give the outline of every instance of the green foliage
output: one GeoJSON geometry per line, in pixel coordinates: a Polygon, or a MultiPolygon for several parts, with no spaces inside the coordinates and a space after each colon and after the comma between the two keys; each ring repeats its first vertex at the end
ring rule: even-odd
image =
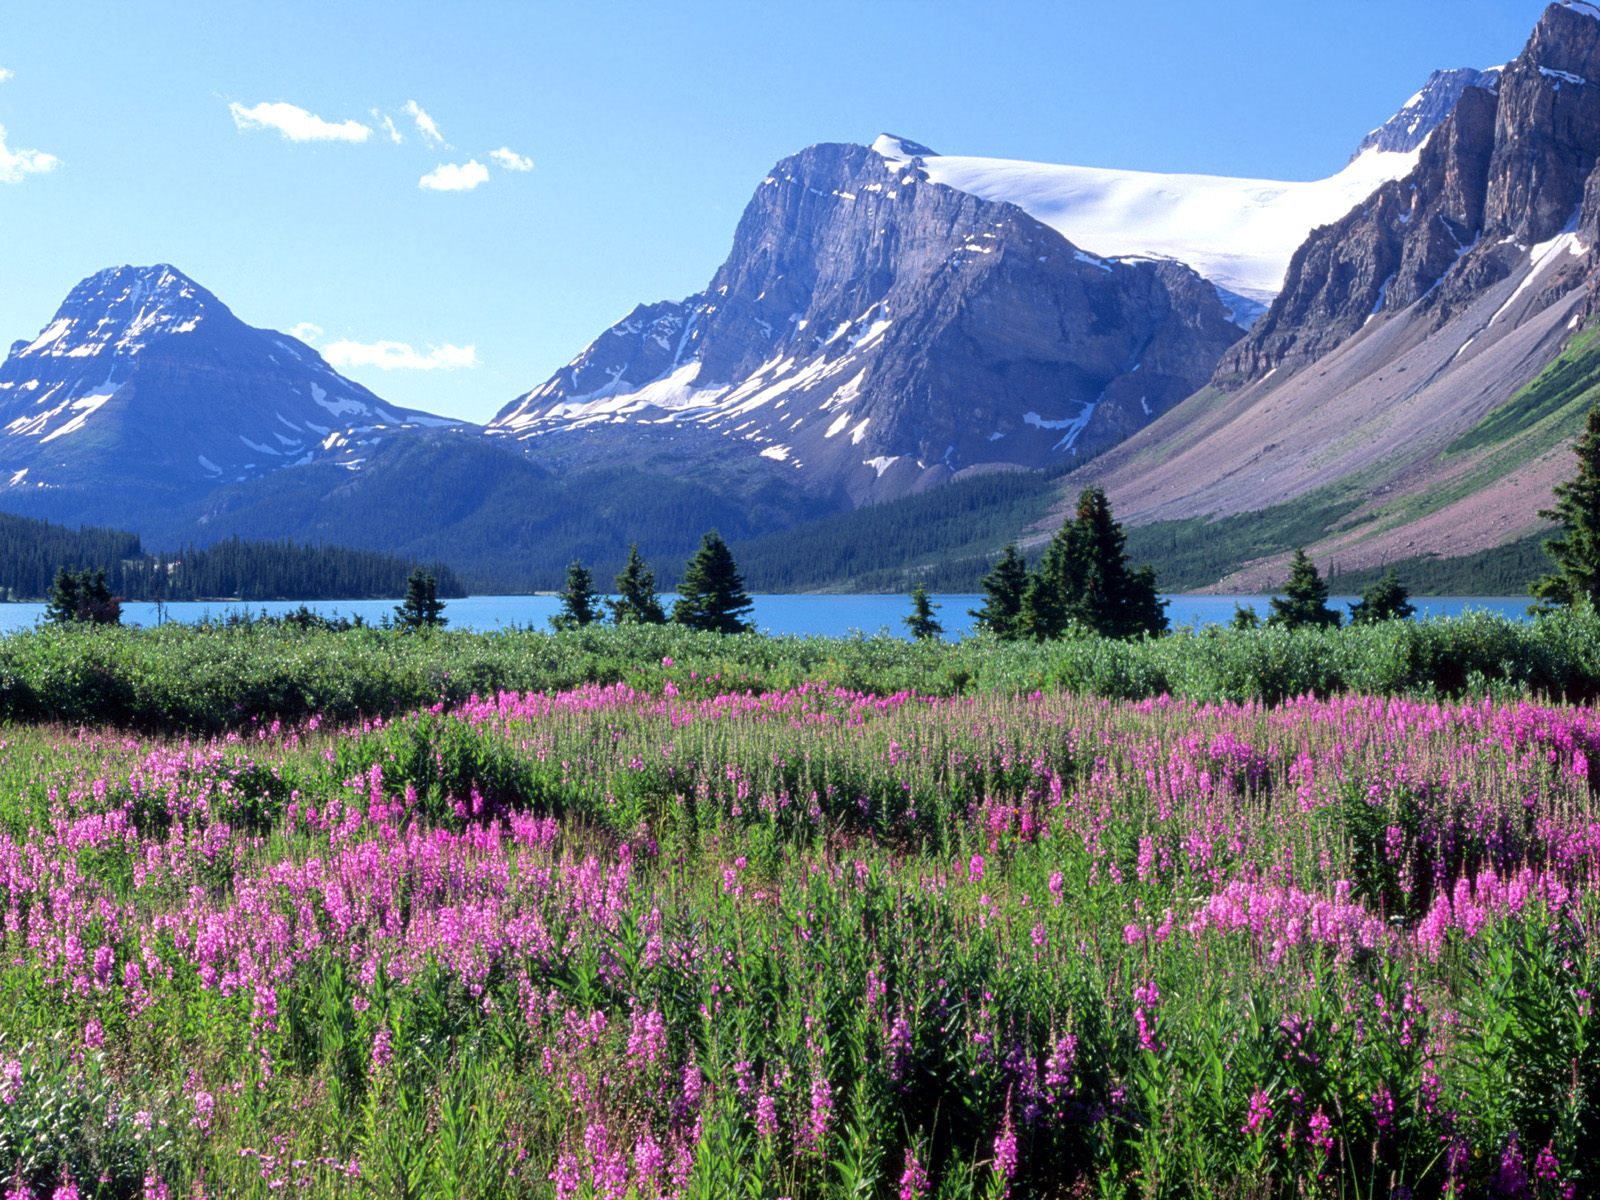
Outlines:
{"type": "Polygon", "coordinates": [[[1253,606],[1236,604],[1230,623],[1230,628],[1237,630],[1250,630],[1258,628],[1260,624],[1260,617],[1253,606]]]}
{"type": "Polygon", "coordinates": [[[1534,534],[1500,546],[1466,555],[1446,557],[1430,554],[1398,560],[1390,566],[1356,571],[1331,570],[1328,579],[1331,592],[1359,594],[1391,569],[1407,580],[1413,594],[1437,596],[1512,596],[1526,594],[1534,580],[1548,568],[1549,560],[1543,549],[1545,535],[1534,534]]]}
{"type": "Polygon", "coordinates": [[[103,625],[121,624],[121,600],[112,594],[103,569],[86,569],[76,572],[61,568],[57,571],[49,596],[45,616],[52,623],[83,623],[103,625]]]}
{"type": "Polygon", "coordinates": [[[928,640],[940,638],[944,629],[934,616],[934,609],[925,587],[919,582],[911,593],[912,613],[903,621],[912,636],[918,640],[928,640]]]}
{"type": "Polygon", "coordinates": [[[594,584],[592,574],[580,561],[574,560],[568,567],[563,589],[559,594],[561,608],[550,620],[552,627],[558,630],[578,629],[601,620],[603,615],[599,596],[594,584]]]}
{"type": "Polygon", "coordinates": [[[1539,515],[1559,524],[1558,534],[1544,545],[1554,564],[1554,570],[1534,583],[1531,593],[1545,606],[1568,606],[1582,602],[1593,606],[1600,602],[1600,404],[1590,410],[1584,431],[1573,448],[1579,463],[1574,477],[1554,486],[1555,505],[1539,515]]]}
{"type": "Polygon", "coordinates": [[[401,629],[409,631],[440,628],[449,622],[442,614],[446,604],[439,598],[437,582],[432,574],[420,567],[413,570],[407,581],[406,594],[401,604],[396,607],[396,623],[401,629]]]}
{"type": "Polygon", "coordinates": [[[1282,597],[1273,596],[1268,624],[1291,629],[1309,626],[1322,627],[1339,626],[1342,615],[1327,605],[1328,586],[1303,548],[1296,548],[1282,597]]]}
{"type": "Polygon", "coordinates": [[[1023,598],[1022,627],[1036,638],[1058,638],[1072,621],[1101,636],[1116,638],[1158,635],[1166,630],[1165,602],[1159,598],[1153,568],[1129,569],[1125,533],[1113,517],[1104,490],[1090,486],[1081,493],[1074,518],[1064,523],[1049,545],[1037,572],[1030,579],[1023,598]]]}
{"type": "Polygon", "coordinates": [[[753,606],[731,552],[719,533],[714,530],[704,535],[699,549],[687,565],[678,586],[679,600],[674,604],[673,621],[691,629],[728,634],[749,631],[753,626],[745,619],[753,606]]]}
{"type": "MultiPolygon", "coordinates": [[[[328,545],[298,545],[285,541],[248,542],[232,537],[203,548],[189,547],[175,553],[147,554],[136,534],[87,527],[75,531],[49,522],[0,513],[0,599],[19,600],[46,597],[61,570],[77,574],[102,570],[112,593],[130,601],[236,598],[250,601],[315,597],[325,599],[385,598],[399,593],[413,564],[387,554],[328,545]]],[[[443,596],[465,595],[459,579],[447,566],[431,566],[443,596]]]]}
{"type": "Polygon", "coordinates": [[[1446,454],[1458,454],[1508,441],[1537,424],[1570,408],[1579,411],[1594,404],[1600,392],[1600,348],[1595,344],[1600,332],[1589,330],[1576,335],[1562,353],[1533,380],[1503,404],[1490,411],[1470,430],[1458,437],[1446,450],[1446,454]]]}
{"type": "Polygon", "coordinates": [[[1321,491],[1284,505],[1213,519],[1204,517],[1134,526],[1126,530],[1129,556],[1155,565],[1166,588],[1179,592],[1210,585],[1238,568],[1240,564],[1316,542],[1361,501],[1361,497],[1321,491]]]}
{"type": "Polygon", "coordinates": [[[1025,560],[1014,542],[1006,546],[999,560],[980,583],[986,598],[983,606],[969,612],[975,618],[977,630],[994,634],[1003,640],[1011,640],[1023,634],[1022,619],[1029,581],[1025,560]]]}
{"type": "Polygon", "coordinates": [[[667,620],[657,592],[655,575],[641,557],[637,542],[630,546],[627,562],[615,579],[616,597],[606,602],[615,624],[663,624],[667,620]]]}
{"type": "Polygon", "coordinates": [[[1415,615],[1415,606],[1410,603],[1408,590],[1401,584],[1395,571],[1391,568],[1379,579],[1368,585],[1362,592],[1361,600],[1351,607],[1351,623],[1358,625],[1390,620],[1407,620],[1415,615]]]}
{"type": "Polygon", "coordinates": [[[1059,498],[1053,475],[1029,471],[999,471],[953,481],[922,493],[818,519],[782,532],[737,541],[740,560],[751,583],[764,591],[839,590],[901,592],[920,579],[933,591],[974,591],[993,560],[993,548],[1045,517],[1059,498]]]}

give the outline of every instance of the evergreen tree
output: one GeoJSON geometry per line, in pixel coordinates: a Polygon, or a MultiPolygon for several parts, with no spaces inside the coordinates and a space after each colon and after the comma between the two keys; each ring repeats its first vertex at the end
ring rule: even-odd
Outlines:
{"type": "Polygon", "coordinates": [[[401,629],[412,630],[441,627],[448,623],[442,615],[445,604],[439,599],[437,581],[434,575],[419,567],[412,571],[407,581],[407,589],[403,602],[395,608],[396,623],[401,629]]]}
{"type": "Polygon", "coordinates": [[[600,601],[594,585],[592,574],[579,560],[574,560],[568,567],[564,588],[559,595],[562,609],[550,620],[556,630],[569,630],[583,627],[599,621],[602,615],[600,601]]]}
{"type": "Polygon", "coordinates": [[[1258,628],[1260,624],[1260,617],[1253,606],[1236,604],[1230,625],[1234,630],[1248,630],[1258,628]]]}
{"type": "Polygon", "coordinates": [[[904,623],[916,640],[936,639],[943,634],[943,626],[934,618],[934,609],[924,585],[919,582],[911,593],[912,613],[904,619],[904,623]]]}
{"type": "Polygon", "coordinates": [[[1066,521],[1050,543],[1036,575],[1031,578],[1024,598],[1022,624],[1035,637],[1057,637],[1071,620],[1079,622],[1101,636],[1119,638],[1161,634],[1167,627],[1166,602],[1160,599],[1153,567],[1129,570],[1125,536],[1101,487],[1088,487],[1081,493],[1074,517],[1066,521]]]}
{"type": "Polygon", "coordinates": [[[1291,566],[1283,597],[1273,596],[1268,624],[1290,628],[1305,626],[1336,627],[1341,623],[1341,614],[1327,606],[1328,588],[1313,562],[1301,548],[1297,548],[1291,566]]]}
{"type": "Polygon", "coordinates": [[[1014,542],[1007,545],[995,567],[981,580],[986,602],[981,608],[969,611],[979,629],[996,634],[1003,640],[1011,640],[1023,634],[1022,619],[1028,584],[1028,574],[1025,561],[1014,542]]]}
{"type": "Polygon", "coordinates": [[[1369,624],[1398,619],[1410,619],[1417,609],[1409,602],[1409,592],[1399,580],[1394,570],[1390,567],[1382,577],[1365,588],[1360,601],[1351,606],[1350,620],[1352,624],[1369,624]]]}
{"type": "Polygon", "coordinates": [[[696,629],[726,633],[748,632],[753,626],[744,619],[753,607],[728,546],[718,533],[714,530],[704,535],[699,549],[687,564],[677,590],[680,597],[675,603],[672,616],[674,622],[696,629]]]}
{"type": "Polygon", "coordinates": [[[657,593],[654,574],[640,556],[637,543],[632,543],[624,570],[614,578],[618,598],[607,602],[615,624],[663,624],[667,619],[657,593]]]}
{"type": "Polygon", "coordinates": [[[112,594],[104,568],[74,572],[62,568],[57,571],[46,609],[46,619],[58,623],[120,624],[122,600],[112,594]]]}
{"type": "Polygon", "coordinates": [[[1590,409],[1584,431],[1573,447],[1579,463],[1574,477],[1554,487],[1555,505],[1538,515],[1561,525],[1555,537],[1545,542],[1545,550],[1554,563],[1554,570],[1534,583],[1531,590],[1544,608],[1571,606],[1585,601],[1592,605],[1600,604],[1600,406],[1590,409]]]}
{"type": "Polygon", "coordinates": [[[68,571],[65,567],[58,567],[49,594],[45,615],[47,620],[53,623],[66,623],[78,620],[79,582],[77,572],[68,571]]]}

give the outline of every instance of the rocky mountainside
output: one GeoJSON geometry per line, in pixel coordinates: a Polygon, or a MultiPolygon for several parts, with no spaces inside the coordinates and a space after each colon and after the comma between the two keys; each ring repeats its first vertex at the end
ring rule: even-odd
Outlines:
{"type": "Polygon", "coordinates": [[[79,283],[35,340],[15,343],[0,370],[0,504],[8,509],[75,520],[129,520],[129,508],[163,503],[322,458],[355,463],[385,431],[452,425],[456,422],[391,405],[335,372],[313,348],[285,334],[248,327],[211,293],[172,267],[164,265],[107,269],[79,283]]]}
{"type": "MultiPolygon", "coordinates": [[[[1324,516],[1319,528],[1295,530],[1322,557],[1350,569],[1427,554],[1462,556],[1537,533],[1551,483],[1571,470],[1566,445],[1600,386],[1600,364],[1589,329],[1600,265],[1600,8],[1566,2],[1548,7],[1522,53],[1490,78],[1468,83],[1406,177],[1384,185],[1342,220],[1316,231],[1293,257],[1282,293],[1254,329],[1226,354],[1210,387],[1097,463],[1090,474],[1109,488],[1122,513],[1139,522],[1314,510],[1324,516]]],[[[1228,582],[1257,587],[1282,572],[1282,554],[1270,552],[1228,582]]]]}
{"type": "Polygon", "coordinates": [[[686,300],[639,307],[549,380],[501,411],[488,432],[525,441],[535,458],[571,453],[574,441],[605,457],[639,453],[641,427],[685,446],[704,446],[706,458],[757,455],[816,495],[844,494],[855,503],[906,493],[969,471],[997,466],[1042,467],[1114,444],[1199,386],[1240,333],[1216,289],[1178,262],[1106,260],[1083,251],[1017,207],[930,182],[920,146],[885,137],[874,146],[819,144],[779,163],[757,189],[736,230],[732,251],[705,291],[686,300]]]}

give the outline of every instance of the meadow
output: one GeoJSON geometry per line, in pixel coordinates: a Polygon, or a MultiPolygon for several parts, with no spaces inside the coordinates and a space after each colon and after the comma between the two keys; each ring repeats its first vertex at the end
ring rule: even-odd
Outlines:
{"type": "Polygon", "coordinates": [[[567,636],[318,634],[262,629],[93,634],[44,632],[0,643],[0,1181],[8,1198],[243,1196],[835,1197],[1570,1196],[1592,1194],[1599,1171],[1600,1031],[1593,1026],[1600,861],[1600,714],[1556,700],[1592,696],[1592,616],[1530,626],[1470,621],[1328,635],[1222,633],[1128,645],[1005,646],[721,639],[639,630],[567,636]]]}

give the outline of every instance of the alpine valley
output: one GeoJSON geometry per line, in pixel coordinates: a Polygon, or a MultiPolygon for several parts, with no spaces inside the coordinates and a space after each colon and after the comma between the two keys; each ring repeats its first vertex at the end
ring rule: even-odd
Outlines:
{"type": "Polygon", "coordinates": [[[169,266],[111,268],[80,283],[36,338],[14,344],[0,372],[0,508],[29,516],[130,528],[151,545],[203,544],[234,536],[337,543],[452,564],[476,590],[551,586],[575,556],[607,572],[635,540],[666,571],[713,525],[732,541],[756,587],[903,586],[910,577],[969,587],[1005,541],[1042,541],[1084,483],[1101,483],[1168,587],[1256,588],[1281,580],[1288,551],[1300,544],[1347,576],[1402,561],[1413,573],[1511,570],[1537,543],[1552,484],[1568,471],[1568,446],[1600,391],[1600,8],[1573,0],[1548,7],[1522,52],[1501,68],[1441,70],[1328,178],[1307,182],[1173,175],[948,155],[903,137],[812,146],[778,163],[756,185],[724,262],[695,296],[642,304],[482,428],[391,405],[338,373],[304,341],[244,324],[201,285],[169,266]]]}

